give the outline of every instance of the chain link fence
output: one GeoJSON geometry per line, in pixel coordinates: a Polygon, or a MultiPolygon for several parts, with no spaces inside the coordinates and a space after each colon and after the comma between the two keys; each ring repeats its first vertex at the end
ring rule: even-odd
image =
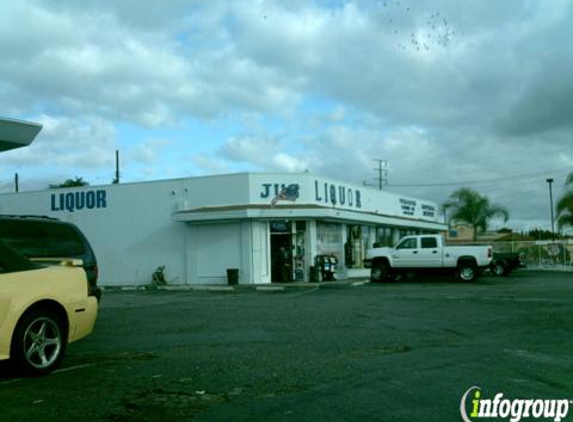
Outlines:
{"type": "Polygon", "coordinates": [[[519,253],[525,263],[527,268],[534,269],[543,269],[573,272],[573,240],[559,241],[554,242],[548,241],[525,241],[503,242],[493,242],[494,252],[504,253],[509,252],[519,253]]]}

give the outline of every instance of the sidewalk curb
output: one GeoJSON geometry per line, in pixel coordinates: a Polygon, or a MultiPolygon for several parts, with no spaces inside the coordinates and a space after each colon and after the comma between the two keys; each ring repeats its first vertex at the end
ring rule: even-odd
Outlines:
{"type": "Polygon", "coordinates": [[[185,292],[195,291],[202,292],[230,292],[245,291],[270,292],[298,291],[317,290],[323,288],[330,288],[341,289],[351,287],[359,287],[370,283],[370,280],[347,280],[332,282],[289,284],[243,284],[228,286],[230,285],[163,285],[159,286],[147,285],[105,286],[101,286],[104,292],[127,291],[145,291],[149,292],[158,291],[185,292]]]}
{"type": "Polygon", "coordinates": [[[254,290],[257,291],[267,292],[278,291],[285,291],[285,290],[284,286],[256,286],[254,290]]]}

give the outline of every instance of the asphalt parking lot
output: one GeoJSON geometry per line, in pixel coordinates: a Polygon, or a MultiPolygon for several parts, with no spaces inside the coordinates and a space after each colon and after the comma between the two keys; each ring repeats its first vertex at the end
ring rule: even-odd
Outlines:
{"type": "Polygon", "coordinates": [[[70,346],[61,370],[47,377],[35,379],[14,379],[5,363],[0,368],[0,421],[169,421],[460,421],[460,400],[470,387],[477,386],[489,397],[501,391],[508,398],[573,399],[573,274],[519,271],[506,278],[483,277],[475,285],[436,279],[380,284],[266,292],[240,290],[233,292],[182,292],[148,291],[106,293],[103,301],[94,335],[70,346]]]}

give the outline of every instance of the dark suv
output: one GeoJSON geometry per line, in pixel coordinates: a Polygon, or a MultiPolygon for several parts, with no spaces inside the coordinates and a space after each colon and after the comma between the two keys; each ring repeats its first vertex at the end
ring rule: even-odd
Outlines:
{"type": "Polygon", "coordinates": [[[90,290],[89,295],[96,297],[99,301],[101,297],[101,289],[97,287],[98,269],[96,257],[89,243],[83,233],[73,224],[53,218],[40,216],[6,215],[0,215],[0,239],[26,257],[44,261],[61,258],[82,259],[83,267],[87,275],[90,290]]]}

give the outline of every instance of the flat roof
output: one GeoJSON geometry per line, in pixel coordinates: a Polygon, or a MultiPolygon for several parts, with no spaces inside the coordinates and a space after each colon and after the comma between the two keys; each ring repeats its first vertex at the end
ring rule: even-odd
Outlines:
{"type": "Polygon", "coordinates": [[[41,124],[19,120],[0,117],[0,152],[27,146],[31,144],[43,127],[41,124]]]}

